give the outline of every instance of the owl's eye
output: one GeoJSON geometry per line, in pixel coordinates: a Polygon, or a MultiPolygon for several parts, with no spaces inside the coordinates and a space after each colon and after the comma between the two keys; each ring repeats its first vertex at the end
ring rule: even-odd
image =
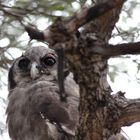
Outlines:
{"type": "Polygon", "coordinates": [[[41,60],[43,64],[43,65],[47,67],[48,66],[53,66],[56,62],[55,58],[51,56],[45,56],[45,58],[44,56],[42,60],[41,60]]]}
{"type": "Polygon", "coordinates": [[[23,70],[27,70],[28,67],[30,63],[30,60],[28,58],[24,58],[20,60],[18,64],[18,67],[23,70]]]}

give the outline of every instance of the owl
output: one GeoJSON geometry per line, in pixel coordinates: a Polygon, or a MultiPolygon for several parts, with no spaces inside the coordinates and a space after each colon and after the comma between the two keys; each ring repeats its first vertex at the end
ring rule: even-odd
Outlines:
{"type": "Polygon", "coordinates": [[[8,80],[8,88],[9,92],[8,99],[9,100],[7,109],[6,114],[7,112],[7,121],[9,134],[12,140],[73,140],[75,135],[77,124],[78,126],[79,112],[78,114],[79,94],[79,90],[78,86],[75,82],[71,73],[65,77],[64,82],[66,101],[61,101],[60,96],[58,80],[57,75],[57,68],[58,58],[56,53],[54,50],[41,46],[33,47],[28,48],[26,52],[20,57],[15,60],[11,67],[9,71],[8,80]]]}

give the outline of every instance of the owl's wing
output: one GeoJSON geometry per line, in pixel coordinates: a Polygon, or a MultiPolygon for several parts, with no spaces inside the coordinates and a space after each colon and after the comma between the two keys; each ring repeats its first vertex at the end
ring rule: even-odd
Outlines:
{"type": "Polygon", "coordinates": [[[67,98],[66,102],[62,102],[60,99],[59,94],[59,89],[55,87],[52,87],[51,92],[47,97],[44,103],[42,102],[39,108],[39,110],[41,113],[44,119],[46,119],[49,121],[49,125],[50,127],[55,126],[60,133],[64,136],[68,137],[72,137],[75,136],[76,127],[78,123],[79,117],[78,109],[79,99],[79,88],[76,83],[75,83],[71,74],[65,79],[65,90],[67,98]],[[52,124],[51,126],[50,123],[52,124]],[[50,95],[51,93],[51,97],[50,95]],[[54,91],[56,92],[53,92],[54,91]],[[58,94],[55,94],[56,93],[58,94]]]}
{"type": "Polygon", "coordinates": [[[75,140],[75,136],[68,133],[64,130],[60,127],[62,126],[58,126],[57,124],[53,124],[49,122],[47,122],[48,128],[49,140],[75,140]]]}
{"type": "Polygon", "coordinates": [[[69,124],[65,126],[65,130],[68,132],[75,134],[76,128],[78,124],[79,120],[79,114],[78,110],[79,102],[79,87],[74,80],[73,77],[72,73],[71,73],[66,77],[65,82],[65,90],[67,98],[67,111],[69,114],[70,120],[72,120],[68,123],[69,124]]]}

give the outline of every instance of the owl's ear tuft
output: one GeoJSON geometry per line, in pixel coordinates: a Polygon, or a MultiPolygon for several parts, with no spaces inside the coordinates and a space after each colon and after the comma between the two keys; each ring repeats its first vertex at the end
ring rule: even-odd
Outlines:
{"type": "Polygon", "coordinates": [[[16,87],[16,83],[14,79],[14,74],[13,67],[14,63],[10,69],[9,68],[8,79],[8,84],[9,82],[8,86],[9,85],[8,89],[10,90],[15,88],[16,87]]]}

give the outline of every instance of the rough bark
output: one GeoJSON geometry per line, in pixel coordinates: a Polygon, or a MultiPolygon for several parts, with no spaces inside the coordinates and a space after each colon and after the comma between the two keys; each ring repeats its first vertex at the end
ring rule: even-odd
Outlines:
{"type": "MultiPolygon", "coordinates": [[[[139,109],[140,103],[139,99],[135,100],[129,100],[125,98],[123,93],[120,92],[115,95],[111,95],[111,90],[106,78],[108,65],[107,64],[107,60],[112,56],[127,54],[134,54],[140,52],[139,41],[138,43],[124,44],[115,46],[108,44],[108,40],[110,39],[112,31],[119,17],[124,0],[110,0],[102,2],[98,0],[95,6],[96,7],[84,8],[78,13],[71,17],[67,19],[57,19],[54,24],[45,30],[44,33],[41,33],[42,38],[39,37],[38,39],[44,40],[49,42],[51,48],[58,49],[63,48],[65,52],[65,56],[69,62],[70,68],[74,72],[74,77],[80,88],[80,103],[79,107],[80,115],[79,125],[77,135],[77,140],[107,140],[110,136],[119,132],[122,126],[130,125],[135,122],[140,121],[140,111],[139,109]],[[75,33],[77,29],[90,21],[90,24],[85,25],[83,30],[80,36],[77,36],[75,33]],[[110,8],[108,10],[108,3],[110,8]]],[[[32,39],[37,39],[37,36],[33,37],[38,31],[34,30],[32,33],[31,28],[28,28],[28,32],[32,39]]]]}

